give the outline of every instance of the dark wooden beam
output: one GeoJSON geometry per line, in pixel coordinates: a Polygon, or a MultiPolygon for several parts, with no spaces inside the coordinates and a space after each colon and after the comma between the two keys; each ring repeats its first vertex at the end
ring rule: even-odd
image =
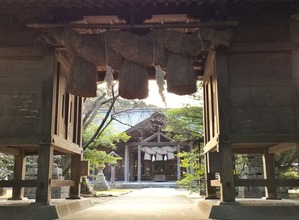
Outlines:
{"type": "Polygon", "coordinates": [[[229,53],[269,53],[282,52],[286,52],[299,49],[299,45],[298,42],[257,42],[251,43],[232,43],[228,50],[229,53]]]}
{"type": "Polygon", "coordinates": [[[0,146],[0,152],[12,155],[20,155],[21,151],[22,150],[18,149],[12,147],[0,146]]]}
{"type": "Polygon", "coordinates": [[[233,149],[233,154],[263,154],[264,150],[263,148],[233,148],[232,151],[233,149]]]}
{"type": "Polygon", "coordinates": [[[235,179],[235,186],[295,186],[299,186],[299,179],[235,179]]]}
{"type": "Polygon", "coordinates": [[[268,152],[271,154],[281,152],[288,151],[288,150],[296,148],[297,144],[295,143],[280,143],[282,144],[278,144],[274,146],[272,146],[268,148],[268,152]]]}
{"type": "Polygon", "coordinates": [[[69,142],[63,138],[57,135],[53,135],[52,138],[52,145],[54,145],[54,150],[58,151],[59,152],[66,153],[77,154],[81,154],[83,150],[79,145],[69,142]]]}
{"type": "MultiPolygon", "coordinates": [[[[235,186],[292,186],[294,187],[299,186],[299,179],[267,179],[235,179],[234,184],[235,182],[235,186]]],[[[220,186],[221,184],[219,180],[211,180],[211,186],[216,187],[220,186]]]]}
{"type": "Polygon", "coordinates": [[[1,180],[0,183],[0,187],[36,187],[37,183],[37,180],[1,180]]]}
{"type": "MultiPolygon", "coordinates": [[[[0,187],[36,187],[37,185],[37,180],[1,180],[0,183],[0,187]]],[[[51,185],[51,187],[71,186],[75,186],[75,181],[73,180],[52,180],[51,185]]]]}
{"type": "Polygon", "coordinates": [[[35,23],[27,24],[27,27],[32,28],[44,29],[61,28],[69,28],[92,29],[123,29],[121,30],[130,29],[150,29],[173,28],[209,28],[230,27],[234,27],[238,26],[238,22],[236,21],[221,21],[217,22],[208,22],[200,23],[202,22],[184,23],[168,23],[164,24],[158,23],[134,24],[94,24],[68,23],[62,24],[40,23],[35,23]]]}

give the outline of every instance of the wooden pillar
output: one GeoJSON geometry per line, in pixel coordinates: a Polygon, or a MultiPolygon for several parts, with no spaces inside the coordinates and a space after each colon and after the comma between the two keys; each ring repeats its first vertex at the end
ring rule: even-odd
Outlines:
{"type": "Polygon", "coordinates": [[[141,147],[142,146],[138,145],[138,163],[137,167],[138,165],[137,180],[139,182],[141,182],[141,147]]]}
{"type": "MultiPolygon", "coordinates": [[[[291,49],[292,59],[292,64],[293,76],[295,83],[294,88],[295,86],[295,104],[297,124],[297,130],[299,130],[299,65],[298,61],[299,57],[299,50],[297,49],[293,49],[292,51],[291,49]]],[[[291,40],[293,43],[297,43],[298,42],[299,34],[299,21],[294,19],[290,23],[290,34],[291,40]]]]}
{"type": "MultiPolygon", "coordinates": [[[[21,151],[20,155],[15,155],[14,158],[14,180],[24,180],[25,178],[25,174],[26,162],[25,158],[24,151],[21,151]]],[[[11,200],[22,200],[22,198],[24,195],[24,188],[19,186],[15,187],[13,187],[12,192],[12,196],[11,200]]]]}
{"type": "MultiPolygon", "coordinates": [[[[299,57],[299,51],[297,48],[296,50],[292,50],[291,55],[292,53],[292,63],[293,75],[295,83],[295,104],[297,124],[297,130],[299,130],[299,61],[298,63],[299,57]]],[[[290,31],[291,41],[297,43],[299,38],[299,24],[298,20],[292,20],[290,24],[290,31]]],[[[299,161],[299,143],[297,143],[297,155],[298,163],[299,161]]],[[[299,163],[298,164],[298,174],[299,172],[299,163]]]]}
{"type": "Polygon", "coordinates": [[[53,154],[53,146],[50,144],[41,144],[39,145],[38,156],[38,171],[37,178],[36,199],[36,203],[43,203],[47,204],[50,202],[51,198],[51,182],[52,174],[53,154]]]}
{"type": "Polygon", "coordinates": [[[129,162],[129,178],[128,176],[129,181],[135,181],[135,177],[137,174],[135,172],[135,163],[136,163],[134,151],[133,150],[129,148],[129,159],[130,157],[129,162]]]}
{"type": "MultiPolygon", "coordinates": [[[[181,180],[181,172],[180,161],[180,157],[177,156],[177,180],[181,180]]],[[[178,145],[177,148],[177,154],[180,153],[180,145],[178,145]]]]}
{"type": "Polygon", "coordinates": [[[233,160],[233,156],[232,149],[230,144],[219,144],[220,162],[220,170],[221,168],[220,177],[220,181],[221,197],[221,201],[226,202],[235,202],[235,191],[234,182],[233,165],[234,161],[233,160]]]}
{"type": "MultiPolygon", "coordinates": [[[[192,165],[194,162],[194,161],[192,158],[190,162],[191,164],[190,168],[190,172],[193,176],[194,174],[194,170],[192,165]]],[[[190,153],[192,153],[193,149],[193,145],[190,145],[189,148],[190,153]]]]}
{"type": "Polygon", "coordinates": [[[81,162],[81,154],[72,154],[71,157],[71,179],[75,181],[75,186],[71,186],[70,189],[70,194],[69,199],[80,199],[80,192],[81,174],[80,172],[81,168],[80,166],[81,162]]]}
{"type": "Polygon", "coordinates": [[[213,113],[219,117],[219,132],[219,136],[218,138],[219,142],[218,147],[220,155],[220,181],[221,197],[221,201],[226,202],[234,202],[235,200],[234,173],[233,175],[233,156],[231,144],[230,139],[231,133],[230,110],[230,97],[228,94],[230,93],[229,86],[229,76],[227,62],[227,55],[222,51],[216,51],[215,64],[215,69],[216,89],[215,91],[218,97],[217,103],[214,103],[217,108],[217,112],[213,113]]]}
{"type": "Polygon", "coordinates": [[[128,145],[125,145],[125,159],[124,163],[125,161],[124,172],[124,181],[127,182],[129,181],[129,152],[128,145]]]}
{"type": "Polygon", "coordinates": [[[111,185],[114,189],[115,185],[115,165],[112,165],[110,166],[111,170],[111,185]]]}
{"type": "MultiPolygon", "coordinates": [[[[274,158],[274,154],[270,154],[267,149],[265,149],[263,155],[263,163],[264,179],[270,180],[275,179],[275,167],[274,158]]],[[[265,195],[266,199],[277,199],[277,191],[275,186],[267,186],[269,187],[265,187],[265,195]]]]}
{"type": "Polygon", "coordinates": [[[206,190],[206,195],[205,199],[217,199],[217,193],[216,195],[217,189],[217,188],[211,186],[211,180],[214,180],[215,178],[215,173],[218,172],[219,172],[219,153],[215,152],[207,152],[205,155],[205,166],[206,190]]]}

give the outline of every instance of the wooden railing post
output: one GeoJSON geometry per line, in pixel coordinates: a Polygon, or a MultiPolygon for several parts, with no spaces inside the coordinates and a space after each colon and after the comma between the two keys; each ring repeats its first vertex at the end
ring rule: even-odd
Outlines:
{"type": "Polygon", "coordinates": [[[37,178],[36,199],[36,203],[44,203],[48,204],[50,202],[51,198],[51,188],[52,174],[53,154],[53,146],[50,144],[40,144],[38,152],[38,173],[37,178]]]}
{"type": "MultiPolygon", "coordinates": [[[[25,178],[25,174],[26,162],[25,158],[24,151],[20,151],[20,154],[14,156],[15,161],[14,162],[14,180],[24,180],[25,178]]],[[[24,195],[24,189],[25,188],[21,187],[21,182],[20,182],[19,186],[14,186],[12,192],[12,196],[11,200],[21,200],[24,195]]]]}
{"type": "MultiPolygon", "coordinates": [[[[270,154],[267,149],[265,149],[263,155],[263,164],[264,178],[269,180],[274,179],[275,179],[275,171],[274,158],[274,154],[270,154]]],[[[275,186],[266,186],[265,189],[265,195],[266,199],[277,199],[277,191],[275,186]]]]}
{"type": "Polygon", "coordinates": [[[80,199],[80,191],[81,175],[81,171],[80,173],[81,167],[80,169],[81,161],[81,154],[75,154],[71,155],[71,178],[74,182],[75,180],[75,185],[70,187],[70,194],[69,199],[80,199]]]}

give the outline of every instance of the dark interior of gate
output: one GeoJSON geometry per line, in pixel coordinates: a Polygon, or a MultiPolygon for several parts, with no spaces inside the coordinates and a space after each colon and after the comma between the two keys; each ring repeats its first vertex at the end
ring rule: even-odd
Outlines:
{"type": "Polygon", "coordinates": [[[120,81],[120,96],[127,98],[143,98],[148,95],[147,80],[155,77],[157,65],[165,70],[168,90],[179,95],[190,94],[196,90],[196,81],[202,80],[204,93],[205,143],[207,191],[208,198],[216,197],[216,189],[220,187],[221,201],[235,201],[235,186],[266,186],[266,197],[276,199],[276,186],[299,186],[299,181],[275,179],[273,154],[296,147],[299,139],[299,103],[298,99],[299,67],[298,21],[299,5],[298,1],[252,0],[247,1],[235,0],[212,1],[206,0],[109,0],[80,1],[28,0],[0,0],[0,152],[14,155],[16,161],[13,180],[0,181],[0,187],[5,186],[13,187],[13,199],[21,199],[23,187],[36,187],[37,191],[36,202],[46,203],[51,200],[51,187],[70,186],[70,198],[80,198],[80,179],[86,164],[81,160],[82,148],[82,101],[84,97],[94,96],[97,82],[103,81],[108,65],[114,69],[114,77],[120,81]],[[232,154],[263,154],[264,179],[254,180],[234,179],[232,154]],[[71,155],[71,180],[51,180],[53,157],[55,155],[71,155]],[[25,180],[25,155],[39,155],[37,180],[25,180]]]}

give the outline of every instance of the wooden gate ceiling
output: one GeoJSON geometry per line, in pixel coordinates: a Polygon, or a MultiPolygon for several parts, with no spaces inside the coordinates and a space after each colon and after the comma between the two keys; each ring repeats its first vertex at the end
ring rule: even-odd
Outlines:
{"type": "MultiPolygon", "coordinates": [[[[193,0],[0,0],[0,27],[16,24],[40,23],[57,24],[79,23],[87,25],[90,24],[108,24],[112,25],[123,24],[161,24],[165,25],[172,23],[183,25],[187,23],[211,23],[216,21],[233,20],[237,20],[245,14],[262,14],[266,12],[276,14],[279,12],[294,14],[298,12],[299,2],[295,0],[193,0]]],[[[85,28],[79,32],[83,33],[90,33],[95,34],[101,31],[101,29],[95,29],[89,30],[85,28]]],[[[180,30],[187,32],[193,32],[196,28],[181,28],[180,30]]]]}
{"type": "MultiPolygon", "coordinates": [[[[86,27],[77,29],[81,34],[97,34],[103,32],[103,29],[93,27],[88,29],[89,25],[110,25],[113,29],[113,26],[130,24],[131,25],[142,24],[167,26],[168,24],[181,25],[181,28],[175,28],[178,30],[190,33],[198,29],[196,25],[221,29],[227,27],[219,25],[213,26],[213,24],[223,21],[236,21],[248,14],[261,14],[270,12],[274,14],[280,12],[292,14],[297,13],[299,6],[299,1],[291,0],[279,1],[281,0],[223,0],[219,1],[213,0],[0,0],[0,26],[2,27],[26,25],[39,23],[40,24],[83,25],[86,27]],[[190,24],[197,24],[191,27],[190,24]]],[[[200,77],[203,73],[204,66],[207,53],[203,53],[194,59],[194,65],[195,73],[200,77]]],[[[137,34],[142,35],[145,29],[134,30],[137,34]]],[[[154,77],[155,70],[149,71],[149,78],[154,77]]],[[[99,74],[99,80],[103,80],[105,70],[99,74]]],[[[132,28],[131,32],[135,32],[132,28]]]]}
{"type": "MultiPolygon", "coordinates": [[[[202,23],[229,20],[236,20],[249,14],[254,15],[267,13],[278,14],[298,14],[299,2],[295,0],[194,0],[0,0],[0,27],[17,23],[25,24],[32,23],[37,23],[64,24],[78,22],[84,24],[142,24],[146,23],[159,24],[177,23],[182,24],[195,22],[202,23]]],[[[191,32],[195,29],[184,28],[183,30],[187,32],[191,32]]],[[[88,31],[91,33],[97,33],[94,31],[88,31]]]]}
{"type": "Polygon", "coordinates": [[[279,9],[280,11],[284,11],[287,9],[294,9],[294,6],[298,6],[298,1],[294,0],[221,0],[0,0],[0,5],[1,13],[8,14],[12,11],[17,11],[24,16],[33,18],[37,15],[42,16],[45,12],[52,13],[52,15],[57,15],[58,17],[52,19],[59,21],[75,18],[87,15],[119,15],[128,13],[134,10],[139,10],[143,15],[162,14],[187,14],[193,17],[199,18],[204,21],[208,21],[211,19],[224,19],[228,16],[236,15],[243,10],[256,12],[260,9],[267,10],[279,9]],[[25,15],[27,10],[31,10],[32,13],[25,15]]]}

